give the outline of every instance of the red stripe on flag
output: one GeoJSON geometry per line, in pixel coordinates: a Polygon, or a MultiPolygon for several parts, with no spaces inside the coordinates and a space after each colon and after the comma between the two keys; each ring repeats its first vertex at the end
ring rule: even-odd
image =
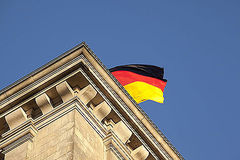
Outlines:
{"type": "Polygon", "coordinates": [[[128,71],[116,71],[112,72],[112,73],[119,82],[124,86],[131,83],[138,81],[141,81],[157,87],[161,89],[163,92],[167,82],[165,82],[159,79],[154,78],[141,75],[128,71]]]}

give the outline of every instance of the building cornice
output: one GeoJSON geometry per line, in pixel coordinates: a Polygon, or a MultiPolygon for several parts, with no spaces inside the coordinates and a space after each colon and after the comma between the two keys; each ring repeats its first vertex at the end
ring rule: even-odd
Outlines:
{"type": "Polygon", "coordinates": [[[177,151],[177,150],[166,137],[154,123],[149,117],[136,102],[129,94],[119,82],[111,73],[107,68],[94,53],[88,46],[84,41],[83,44],[86,48],[96,60],[102,67],[105,71],[112,79],[117,85],[128,97],[138,110],[142,113],[144,117],[153,127],[163,139],[174,152],[179,158],[179,159],[184,160],[183,156],[177,151]]]}
{"type": "MultiPolygon", "coordinates": [[[[157,136],[158,135],[161,135],[160,136],[164,141],[171,149],[177,156],[180,159],[184,159],[181,155],[176,149],[168,140],[164,135],[158,128],[150,119],[147,115],[138,105],[127,92],[122,86],[110,72],[105,66],[98,58],[88,46],[85,42],[82,42],[82,43],[78,45],[72,49],[64,53],[58,57],[41,67],[26,76],[22,78],[5,88],[0,91],[0,102],[2,102],[5,98],[9,97],[20,90],[32,83],[32,82],[37,80],[38,79],[28,80],[30,79],[38,74],[39,74],[48,68],[71,54],[76,51],[82,49],[83,51],[86,50],[102,68],[117,86],[125,95],[129,99],[131,103],[138,111],[141,116],[140,117],[138,116],[142,124],[143,123],[151,133],[153,128],[157,133],[157,134],[152,133],[156,140],[160,142],[160,144],[162,143],[157,136]],[[10,92],[9,93],[5,94],[6,92],[10,92]]],[[[51,71],[43,73],[41,74],[44,74],[39,77],[42,77],[46,75],[51,71]]],[[[1,106],[0,106],[1,109],[3,107],[1,106]]]]}

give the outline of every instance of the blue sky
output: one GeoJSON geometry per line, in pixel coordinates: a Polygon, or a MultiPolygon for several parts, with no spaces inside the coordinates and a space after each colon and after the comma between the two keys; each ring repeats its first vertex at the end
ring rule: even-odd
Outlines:
{"type": "Polygon", "coordinates": [[[239,124],[240,120],[239,115],[240,66],[239,62],[240,56],[240,0],[156,0],[144,1],[140,0],[122,1],[110,0],[96,1],[53,0],[49,1],[45,0],[38,1],[34,0],[17,1],[9,0],[0,0],[0,72],[1,78],[0,88],[3,88],[80,43],[84,40],[105,65],[109,68],[119,65],[137,63],[156,65],[165,68],[165,78],[169,80],[165,92],[165,105],[149,101],[139,104],[143,109],[183,156],[187,159],[201,160],[206,159],[239,159],[239,139],[240,131],[239,124]]]}

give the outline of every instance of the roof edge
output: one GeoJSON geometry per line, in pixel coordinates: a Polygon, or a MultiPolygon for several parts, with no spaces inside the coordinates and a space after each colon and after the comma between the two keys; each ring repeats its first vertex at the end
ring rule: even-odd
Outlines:
{"type": "Polygon", "coordinates": [[[184,159],[183,157],[177,150],[170,142],[166,137],[160,130],[152,121],[149,117],[135,101],[117,80],[106,67],[95,54],[88,46],[84,41],[77,45],[73,48],[69,50],[57,57],[47,63],[39,68],[36,69],[32,72],[23,77],[4,88],[0,90],[0,95],[1,95],[10,90],[14,87],[20,84],[29,78],[37,74],[48,67],[60,60],[69,55],[73,52],[83,47],[90,53],[103,69],[111,78],[117,85],[125,94],[131,101],[134,105],[140,112],[144,117],[153,127],[157,132],[163,139],[173,151],[180,159],[184,159]]]}
{"type": "Polygon", "coordinates": [[[50,61],[44,65],[36,69],[30,73],[14,82],[6,87],[4,87],[4,88],[0,90],[0,95],[5,94],[3,93],[18,85],[27,79],[31,77],[45,69],[56,62],[67,56],[76,50],[78,50],[78,49],[83,47],[84,46],[86,47],[87,46],[85,42],[84,41],[82,42],[73,48],[69,50],[57,57],[50,61]]]}
{"type": "Polygon", "coordinates": [[[88,46],[84,41],[84,46],[95,59],[104,70],[112,79],[125,94],[131,101],[134,105],[142,114],[147,121],[149,121],[149,122],[157,132],[163,139],[173,151],[179,158],[179,159],[184,160],[183,156],[177,150],[174,146],[160,130],[149,117],[143,110],[129,94],[125,89],[119,82],[111,73],[107,68],[100,60],[95,54],[88,46]]]}

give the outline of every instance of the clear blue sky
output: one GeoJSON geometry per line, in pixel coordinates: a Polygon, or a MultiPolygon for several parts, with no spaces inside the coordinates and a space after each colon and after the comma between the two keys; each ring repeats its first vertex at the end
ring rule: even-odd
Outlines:
{"type": "Polygon", "coordinates": [[[165,92],[165,104],[160,104],[150,101],[139,104],[159,128],[186,159],[197,160],[216,159],[220,160],[233,159],[240,159],[239,151],[240,137],[239,117],[240,109],[239,101],[240,81],[240,0],[234,0],[144,0],[124,0],[120,1],[112,0],[79,1],[68,0],[64,1],[60,0],[26,0],[22,1],[0,0],[0,73],[1,77],[0,88],[3,88],[39,67],[85,40],[89,46],[108,68],[123,64],[138,63],[157,65],[165,68],[165,78],[169,80],[165,92]]]}

